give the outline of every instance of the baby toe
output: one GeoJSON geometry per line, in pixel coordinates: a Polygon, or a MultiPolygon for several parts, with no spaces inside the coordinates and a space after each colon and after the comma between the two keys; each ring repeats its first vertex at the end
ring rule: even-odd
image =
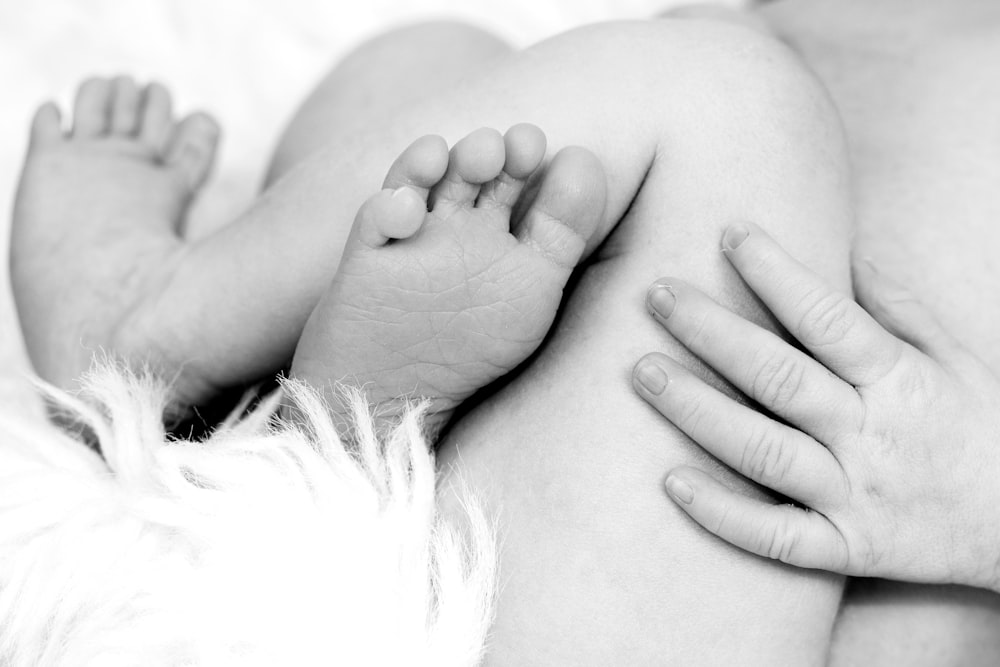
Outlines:
{"type": "Polygon", "coordinates": [[[202,186],[209,174],[214,163],[219,139],[221,131],[217,122],[206,113],[194,113],[187,117],[177,125],[164,154],[164,163],[180,172],[191,189],[196,189],[202,186]]]}
{"type": "Polygon", "coordinates": [[[544,158],[546,147],[546,137],[540,128],[531,124],[524,123],[513,126],[504,136],[505,158],[503,170],[496,178],[482,186],[476,205],[479,208],[497,209],[503,213],[502,222],[509,225],[510,211],[522,193],[529,177],[538,169],[544,158]]]}
{"type": "Polygon", "coordinates": [[[587,149],[571,147],[562,150],[554,157],[540,185],[538,194],[528,208],[514,233],[518,240],[543,255],[559,267],[574,268],[584,255],[603,216],[606,193],[606,180],[603,167],[597,157],[587,149]]]}
{"type": "Polygon", "coordinates": [[[539,166],[544,158],[547,142],[544,132],[535,125],[527,123],[521,123],[510,128],[504,137],[505,153],[505,162],[503,171],[513,178],[522,180],[528,178],[539,166]]]}
{"type": "Polygon", "coordinates": [[[493,128],[480,128],[462,139],[450,150],[448,167],[443,178],[431,192],[430,201],[433,211],[440,206],[472,206],[479,194],[481,185],[494,179],[501,173],[505,159],[504,138],[493,128]]]}
{"type": "Polygon", "coordinates": [[[111,82],[106,79],[96,77],[85,80],[78,89],[74,105],[74,116],[73,137],[82,139],[91,138],[103,135],[107,132],[113,88],[111,82]]]}
{"type": "Polygon", "coordinates": [[[42,147],[53,143],[63,138],[61,123],[61,114],[57,105],[52,102],[46,102],[36,112],[31,123],[31,147],[42,147]]]}
{"type": "Polygon", "coordinates": [[[404,186],[394,190],[385,189],[371,197],[360,209],[356,217],[352,235],[363,244],[369,247],[377,247],[385,245],[388,241],[409,238],[419,230],[426,216],[426,207],[423,197],[410,187],[404,186]]]}
{"type": "Polygon", "coordinates": [[[383,184],[383,188],[394,190],[404,186],[412,189],[426,202],[431,187],[440,181],[448,167],[449,155],[447,144],[442,137],[435,135],[427,135],[416,140],[401,153],[391,166],[383,184]]]}
{"type": "Polygon", "coordinates": [[[137,125],[141,100],[141,91],[132,77],[122,76],[113,80],[112,85],[113,90],[110,108],[109,130],[111,134],[122,136],[131,137],[134,133],[137,125]]]}
{"type": "Polygon", "coordinates": [[[141,105],[136,133],[139,140],[158,153],[163,150],[169,138],[173,123],[172,108],[173,104],[169,91],[161,84],[154,82],[148,85],[142,95],[141,105]]]}

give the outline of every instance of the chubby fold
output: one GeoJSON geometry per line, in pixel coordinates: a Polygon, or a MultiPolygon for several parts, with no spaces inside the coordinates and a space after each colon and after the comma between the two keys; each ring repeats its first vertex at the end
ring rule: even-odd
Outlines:
{"type": "Polygon", "coordinates": [[[493,612],[497,574],[495,527],[468,493],[461,494],[465,515],[457,525],[441,516],[433,457],[421,432],[421,409],[417,405],[388,433],[378,438],[363,397],[345,390],[352,405],[357,443],[342,444],[321,398],[309,387],[290,381],[245,416],[232,417],[201,442],[169,439],[161,424],[168,388],[151,378],[106,363],[90,375],[79,398],[42,387],[50,402],[92,432],[103,456],[63,429],[0,410],[0,663],[7,666],[262,665],[476,665],[481,660],[493,612]],[[281,402],[296,406],[295,424],[277,417],[281,402]]]}

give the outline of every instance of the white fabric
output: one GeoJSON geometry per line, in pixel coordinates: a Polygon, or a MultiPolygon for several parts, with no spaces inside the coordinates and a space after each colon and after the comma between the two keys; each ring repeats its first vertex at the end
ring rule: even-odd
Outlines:
{"type": "Polygon", "coordinates": [[[303,416],[301,427],[274,421],[277,395],[244,419],[227,423],[205,442],[167,442],[161,424],[165,388],[122,371],[106,369],[91,377],[86,394],[96,409],[54,392],[51,399],[89,424],[99,441],[107,462],[80,442],[43,423],[0,412],[0,663],[8,667],[220,666],[233,665],[392,665],[465,666],[478,663],[491,619],[496,559],[492,527],[473,500],[465,498],[468,520],[460,527],[449,524],[437,513],[434,465],[420,432],[420,411],[414,409],[382,443],[375,438],[363,399],[353,396],[360,444],[351,450],[341,445],[323,403],[306,387],[288,383],[285,392],[303,416]]]}

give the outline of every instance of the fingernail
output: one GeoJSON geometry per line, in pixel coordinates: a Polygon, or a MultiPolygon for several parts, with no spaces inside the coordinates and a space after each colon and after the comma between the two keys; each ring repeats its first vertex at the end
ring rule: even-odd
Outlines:
{"type": "Polygon", "coordinates": [[[665,485],[668,493],[675,501],[687,505],[692,504],[694,493],[693,488],[686,482],[672,475],[667,478],[665,485]]]}
{"type": "Polygon", "coordinates": [[[654,363],[649,361],[640,361],[634,375],[636,379],[642,386],[645,390],[654,395],[658,395],[662,394],[666,387],[668,382],[668,378],[665,372],[654,363]]]}
{"type": "Polygon", "coordinates": [[[419,196],[412,188],[405,186],[401,186],[393,191],[391,197],[396,198],[402,196],[419,196]]]}
{"type": "Polygon", "coordinates": [[[736,250],[746,239],[749,235],[749,230],[744,224],[730,226],[726,231],[723,238],[723,250],[736,250]]]}
{"type": "Polygon", "coordinates": [[[658,283],[653,285],[647,293],[647,306],[652,314],[658,316],[663,319],[669,318],[675,306],[676,298],[672,288],[668,285],[658,283]]]}

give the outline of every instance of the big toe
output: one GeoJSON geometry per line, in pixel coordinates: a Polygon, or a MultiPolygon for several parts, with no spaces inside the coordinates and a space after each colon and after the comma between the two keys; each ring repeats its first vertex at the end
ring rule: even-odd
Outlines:
{"type": "Polygon", "coordinates": [[[567,147],[558,152],[547,169],[536,196],[513,232],[519,241],[532,248],[560,267],[574,268],[584,255],[603,216],[606,196],[606,179],[602,164],[591,151],[579,147],[567,147]]]}
{"type": "Polygon", "coordinates": [[[192,190],[199,188],[205,181],[214,163],[220,132],[219,124],[210,116],[204,113],[194,113],[187,117],[177,125],[166,149],[163,160],[166,165],[179,173],[192,190]]]}

